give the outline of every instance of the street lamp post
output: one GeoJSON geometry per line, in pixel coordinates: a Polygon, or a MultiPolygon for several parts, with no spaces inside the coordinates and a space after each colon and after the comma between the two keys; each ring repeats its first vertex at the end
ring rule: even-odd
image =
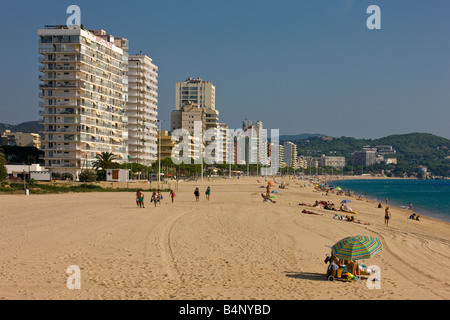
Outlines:
{"type": "Polygon", "coordinates": [[[161,169],[161,122],[164,120],[157,120],[159,124],[159,138],[158,155],[158,189],[160,189],[160,185],[161,169]]]}

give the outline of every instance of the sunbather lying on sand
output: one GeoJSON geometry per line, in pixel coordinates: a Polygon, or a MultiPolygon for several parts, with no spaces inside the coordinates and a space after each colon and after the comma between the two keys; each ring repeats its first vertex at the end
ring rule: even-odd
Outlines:
{"type": "Polygon", "coordinates": [[[324,214],[314,213],[316,212],[307,211],[305,208],[302,212],[302,213],[307,214],[319,215],[323,215],[324,214]]]}
{"type": "Polygon", "coordinates": [[[311,205],[304,203],[300,203],[297,205],[302,206],[312,207],[311,206],[311,205]]]}

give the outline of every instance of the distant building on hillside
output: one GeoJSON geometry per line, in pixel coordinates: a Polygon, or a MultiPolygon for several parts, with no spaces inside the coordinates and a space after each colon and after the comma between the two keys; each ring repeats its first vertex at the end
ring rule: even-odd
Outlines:
{"type": "Polygon", "coordinates": [[[396,152],[396,150],[392,147],[394,146],[388,145],[378,145],[380,146],[376,146],[377,152],[379,154],[395,154],[396,152]]]}
{"type": "Polygon", "coordinates": [[[375,164],[376,162],[376,151],[375,151],[368,148],[367,149],[359,151],[354,152],[352,156],[352,163],[353,165],[357,165],[370,166],[375,164]]]}
{"type": "Polygon", "coordinates": [[[12,132],[10,130],[6,130],[1,133],[1,145],[10,146],[30,147],[34,147],[40,149],[41,147],[41,138],[39,134],[35,133],[12,132]]]}
{"type": "Polygon", "coordinates": [[[337,169],[342,169],[345,165],[345,157],[333,156],[328,156],[322,155],[320,159],[320,166],[323,167],[333,167],[337,169]]]}

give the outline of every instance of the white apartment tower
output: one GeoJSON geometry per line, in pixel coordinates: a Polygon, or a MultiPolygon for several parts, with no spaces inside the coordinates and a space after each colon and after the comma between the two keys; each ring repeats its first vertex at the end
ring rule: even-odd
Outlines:
{"type": "Polygon", "coordinates": [[[250,158],[253,161],[250,163],[257,163],[260,165],[268,165],[269,163],[268,159],[267,136],[264,135],[263,122],[258,120],[252,120],[244,119],[242,127],[244,131],[249,130],[249,138],[255,140],[254,144],[256,145],[256,149],[249,151],[251,155],[250,158]]]}
{"type": "Polygon", "coordinates": [[[128,56],[128,41],[123,38],[115,38],[102,30],[89,31],[79,28],[68,28],[64,26],[46,26],[45,29],[38,29],[40,62],[40,100],[39,105],[44,109],[40,111],[44,125],[44,138],[45,164],[51,171],[77,179],[78,175],[83,169],[90,168],[98,152],[111,152],[117,157],[119,162],[125,161],[127,154],[126,110],[127,90],[127,79],[126,72],[128,56]]]}
{"type": "MultiPolygon", "coordinates": [[[[204,81],[200,78],[189,78],[185,81],[176,83],[175,106],[175,110],[172,114],[171,126],[172,130],[175,128],[181,128],[180,126],[181,112],[189,105],[195,105],[202,109],[202,121],[204,121],[204,130],[215,129],[219,132],[226,133],[228,128],[226,124],[219,122],[219,111],[215,109],[215,87],[210,81],[204,81]]],[[[223,148],[223,154],[220,158],[222,162],[227,162],[227,149],[223,148]]],[[[191,122],[193,123],[193,117],[191,114],[191,122]]],[[[224,135],[225,140],[226,135],[224,135]]]]}
{"type": "Polygon", "coordinates": [[[129,161],[133,163],[137,163],[149,166],[157,160],[157,96],[157,87],[158,67],[152,63],[152,59],[145,55],[140,54],[138,55],[130,55],[128,59],[128,67],[129,97],[127,106],[128,124],[128,143],[129,161]]]}
{"type": "Polygon", "coordinates": [[[283,159],[287,166],[292,168],[297,169],[297,145],[289,141],[288,141],[284,143],[283,148],[283,153],[284,159],[283,159]]]}

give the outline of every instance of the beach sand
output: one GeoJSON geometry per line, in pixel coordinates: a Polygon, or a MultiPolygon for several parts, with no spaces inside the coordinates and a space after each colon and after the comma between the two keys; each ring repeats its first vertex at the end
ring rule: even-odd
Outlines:
{"type": "Polygon", "coordinates": [[[134,193],[80,193],[41,195],[0,195],[0,299],[243,299],[281,300],[328,299],[361,300],[384,299],[450,299],[450,229],[447,223],[424,217],[419,221],[408,220],[409,211],[391,207],[392,217],[388,226],[384,225],[384,209],[379,209],[373,201],[352,199],[351,207],[359,212],[355,217],[371,224],[363,225],[333,219],[334,211],[298,206],[300,202],[313,204],[315,200],[329,200],[337,205],[345,196],[327,195],[313,190],[311,186],[303,187],[303,180],[276,179],[290,184],[287,189],[274,188],[277,203],[264,202],[260,194],[266,184],[264,178],[238,179],[179,183],[174,204],[170,202],[168,193],[164,193],[163,203],[156,208],[150,202],[151,192],[145,192],[145,209],[136,208],[134,193]],[[378,265],[381,271],[381,288],[369,290],[365,281],[327,281],[325,277],[326,265],[324,260],[333,244],[345,237],[356,235],[376,236],[382,240],[384,250],[363,264],[378,265]],[[65,271],[71,264],[81,268],[81,290],[69,290],[66,285],[69,274],[65,271]],[[197,185],[200,189],[200,201],[196,203],[193,192],[197,185]],[[211,185],[211,200],[206,203],[204,191],[211,185]],[[301,214],[304,208],[324,215],[301,214]]]}

